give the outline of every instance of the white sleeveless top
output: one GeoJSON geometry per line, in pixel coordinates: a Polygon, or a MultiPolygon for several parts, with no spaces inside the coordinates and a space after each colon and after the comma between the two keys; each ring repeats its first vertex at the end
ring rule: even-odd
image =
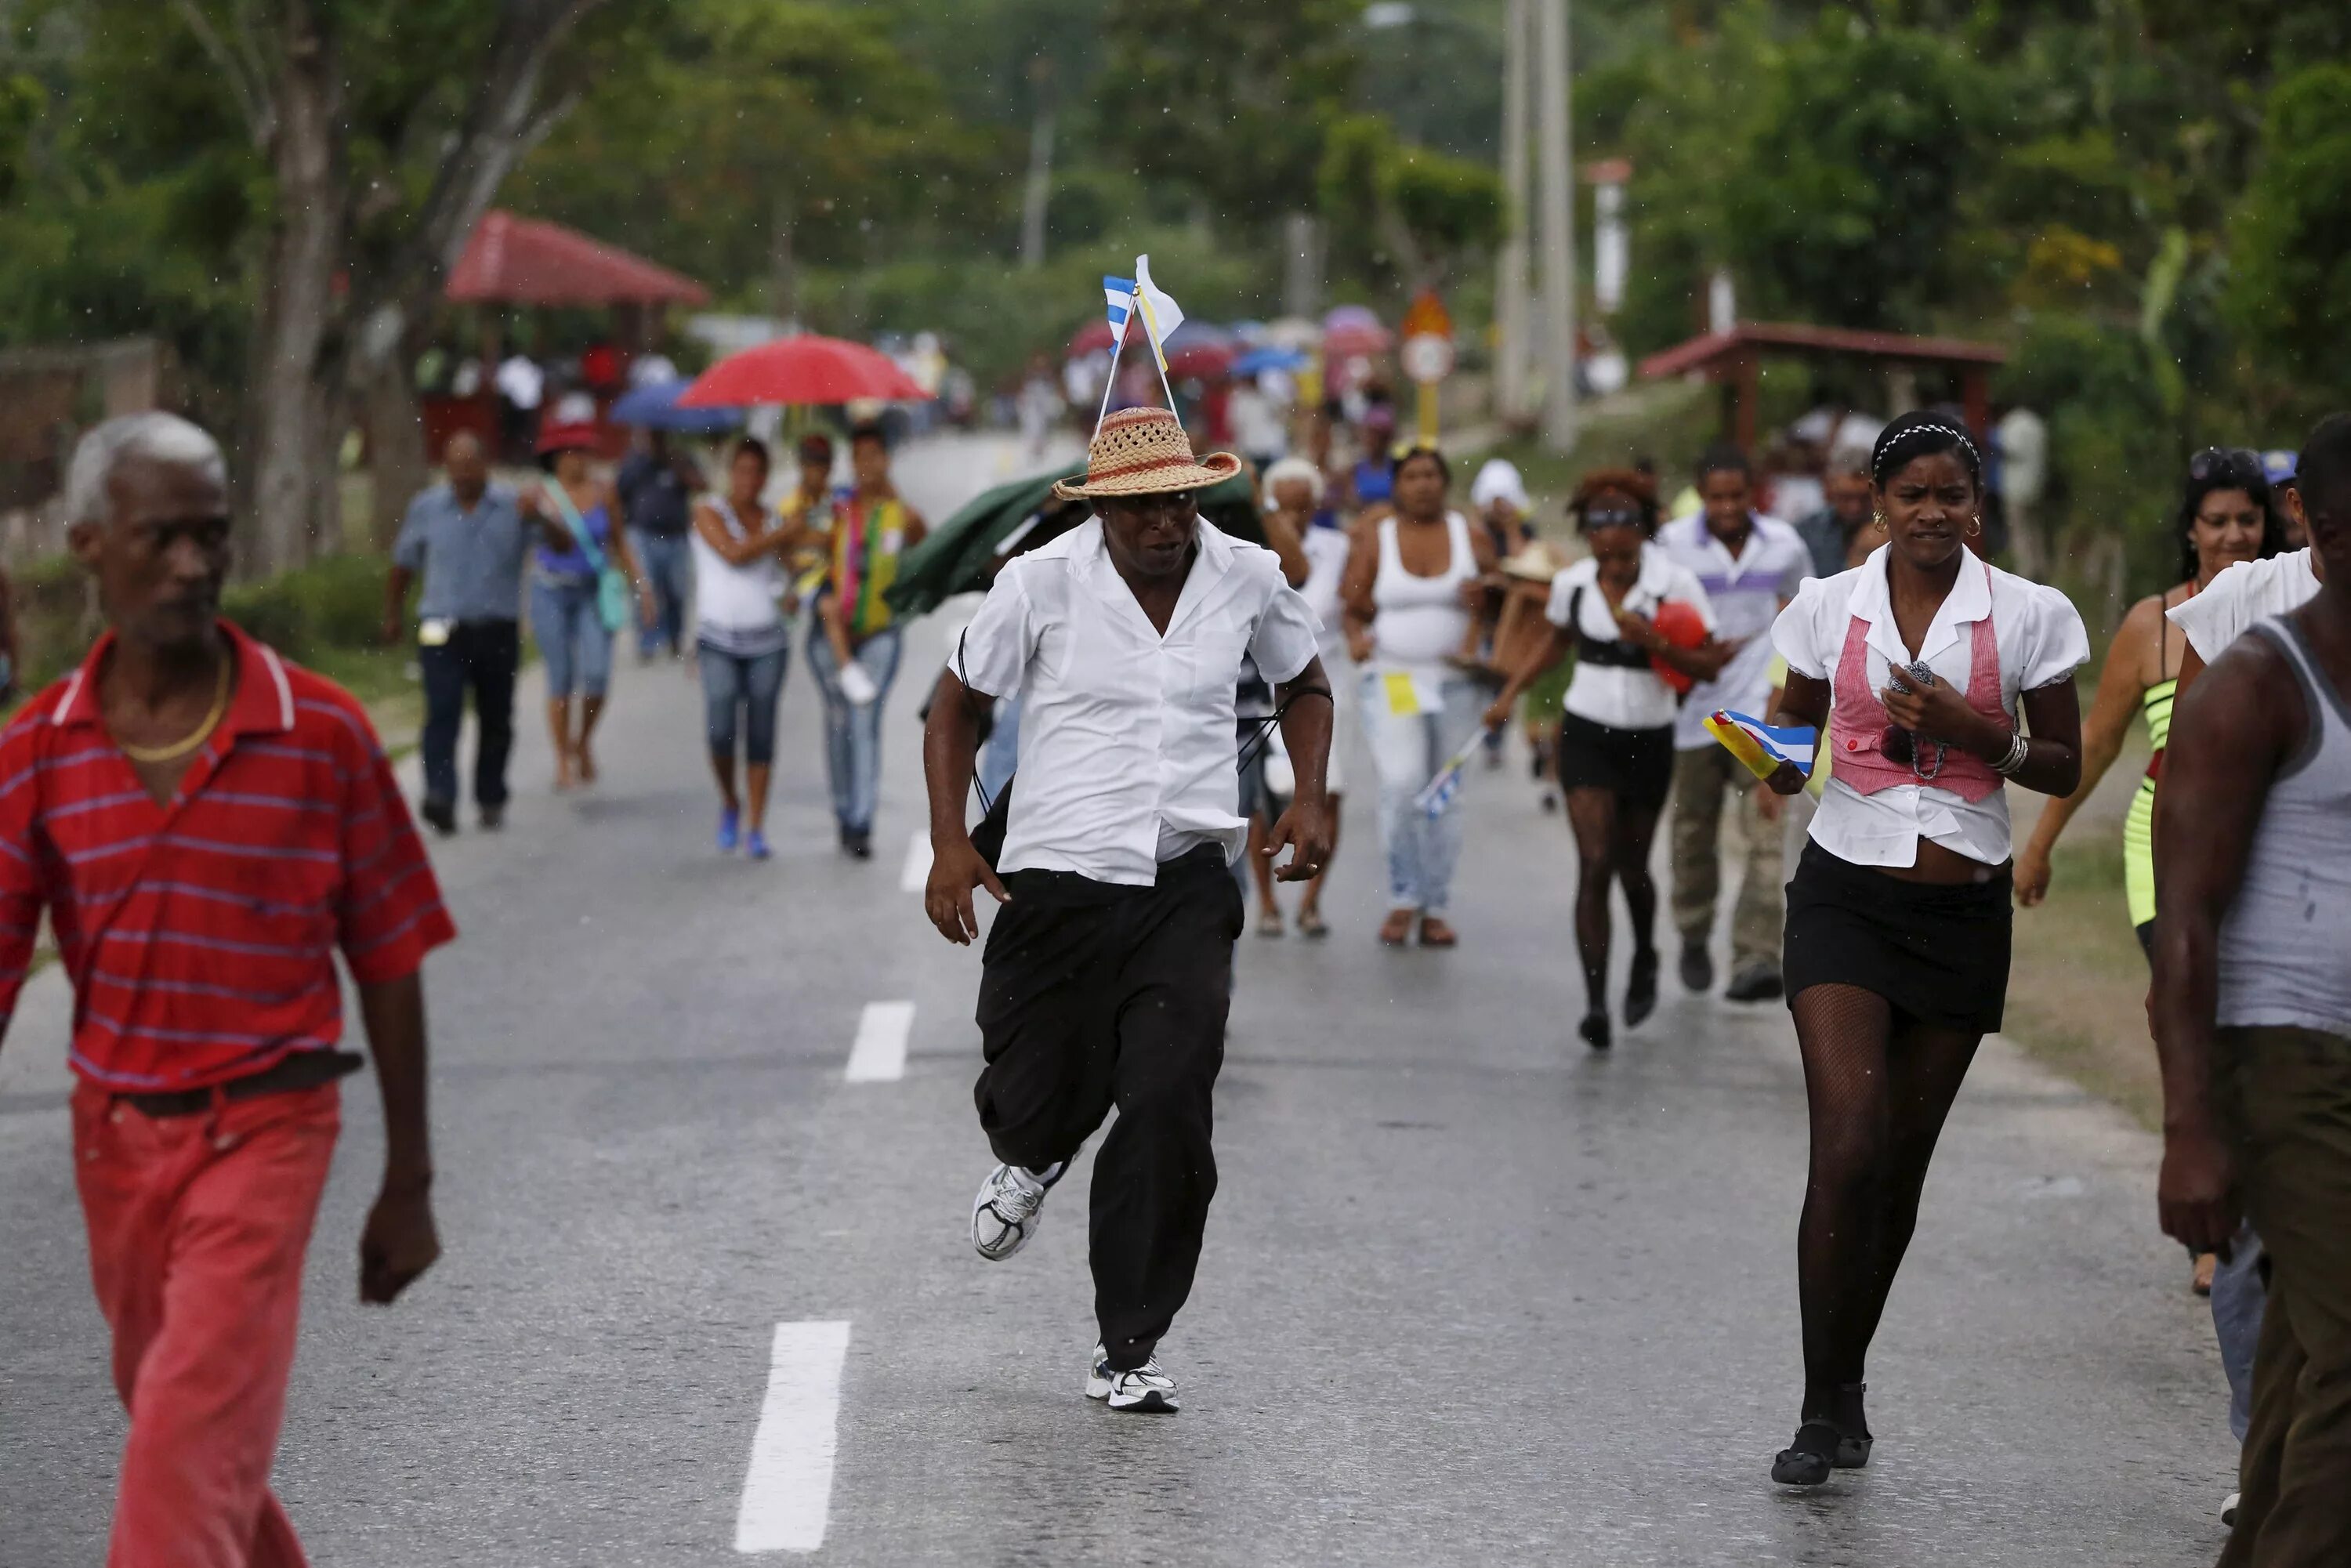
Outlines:
{"type": "Polygon", "coordinates": [[[1445,516],[1451,553],[1447,570],[1436,577],[1420,577],[1405,570],[1399,549],[1395,517],[1384,518],[1378,526],[1379,559],[1374,591],[1376,615],[1373,624],[1375,663],[1384,670],[1434,670],[1462,650],[1471,619],[1460,598],[1461,585],[1479,575],[1468,523],[1459,512],[1449,511],[1445,516]]]}
{"type": "MultiPolygon", "coordinates": [[[[784,567],[770,554],[740,567],[725,560],[695,529],[689,532],[695,566],[697,642],[724,653],[745,658],[764,656],[789,644],[789,629],[778,604],[788,586],[784,567]]],[[[734,538],[754,537],[727,500],[715,496],[708,501],[734,538]]]]}
{"type": "Polygon", "coordinates": [[[2308,718],[2305,744],[2273,779],[2249,849],[2242,881],[2219,933],[2217,1022],[2224,1027],[2294,1026],[2351,1039],[2351,708],[2313,659],[2292,622],[2281,617],[2258,622],[2250,631],[2277,647],[2295,674],[2308,718]]]}

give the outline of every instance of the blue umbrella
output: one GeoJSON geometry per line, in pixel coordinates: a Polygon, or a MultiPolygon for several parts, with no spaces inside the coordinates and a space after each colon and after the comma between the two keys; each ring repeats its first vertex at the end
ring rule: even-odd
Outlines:
{"type": "Polygon", "coordinates": [[[634,387],[613,402],[606,415],[611,423],[702,435],[716,435],[739,427],[745,419],[741,410],[733,408],[685,408],[677,406],[677,399],[692,382],[684,378],[634,387]]]}
{"type": "Polygon", "coordinates": [[[1309,356],[1300,350],[1276,346],[1264,346],[1249,350],[1238,358],[1230,368],[1232,374],[1243,376],[1254,376],[1268,371],[1288,371],[1301,368],[1309,362],[1309,356]]]}

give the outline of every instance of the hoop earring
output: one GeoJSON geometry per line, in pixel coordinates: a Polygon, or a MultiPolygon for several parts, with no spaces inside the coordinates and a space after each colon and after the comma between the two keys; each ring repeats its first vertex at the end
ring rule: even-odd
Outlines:
{"type": "Polygon", "coordinates": [[[1971,538],[1980,537],[1982,531],[1982,521],[1979,518],[1971,518],[1965,531],[1966,537],[1971,538]]]}
{"type": "Polygon", "coordinates": [[[1881,531],[1888,530],[1890,526],[1888,519],[1884,513],[1875,514],[1874,520],[1875,527],[1881,531]]]}

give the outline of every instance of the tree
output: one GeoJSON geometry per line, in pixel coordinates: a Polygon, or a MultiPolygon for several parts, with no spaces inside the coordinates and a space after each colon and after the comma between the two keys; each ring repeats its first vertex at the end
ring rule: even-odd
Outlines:
{"type": "MultiPolygon", "coordinates": [[[[448,270],[514,162],[569,108],[569,95],[545,91],[549,68],[601,0],[169,0],[168,16],[201,48],[212,89],[227,98],[270,177],[241,466],[250,472],[259,533],[253,563],[266,570],[302,562],[339,533],[338,453],[356,397],[369,392],[381,410],[409,412],[377,421],[378,451],[394,445],[392,471],[422,467],[407,371],[448,270]]],[[[157,12],[149,0],[94,0],[86,9],[93,35],[151,42],[157,12]]]]}
{"type": "Polygon", "coordinates": [[[1334,238],[1333,262],[1370,281],[1410,290],[1444,286],[1457,261],[1489,250],[1501,238],[1506,195],[1499,176],[1485,165],[1398,141],[1389,121],[1376,115],[1356,113],[1332,122],[1318,179],[1321,211],[1334,238]]]}
{"type": "Polygon", "coordinates": [[[2259,166],[2231,235],[2232,279],[2229,311],[2273,374],[2291,375],[2333,402],[2351,394],[2351,371],[2341,348],[2351,329],[2351,68],[2331,63],[2312,67],[2280,82],[2270,96],[2259,166]]]}

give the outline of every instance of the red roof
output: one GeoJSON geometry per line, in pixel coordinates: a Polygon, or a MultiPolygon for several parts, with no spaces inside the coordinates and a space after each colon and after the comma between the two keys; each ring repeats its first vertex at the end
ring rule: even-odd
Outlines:
{"type": "Polygon", "coordinates": [[[494,301],[542,306],[607,305],[627,302],[708,303],[708,291],[691,279],[623,250],[602,244],[560,225],[493,210],[486,214],[470,237],[445,286],[446,298],[457,301],[494,301]]]}
{"type": "Polygon", "coordinates": [[[1747,350],[1822,355],[1845,355],[1907,362],[1999,364],[2006,361],[2007,350],[1997,345],[1958,340],[1782,323],[1741,323],[1729,331],[1700,336],[1643,360],[1639,373],[1646,378],[1661,378],[1709,368],[1747,350]]]}

